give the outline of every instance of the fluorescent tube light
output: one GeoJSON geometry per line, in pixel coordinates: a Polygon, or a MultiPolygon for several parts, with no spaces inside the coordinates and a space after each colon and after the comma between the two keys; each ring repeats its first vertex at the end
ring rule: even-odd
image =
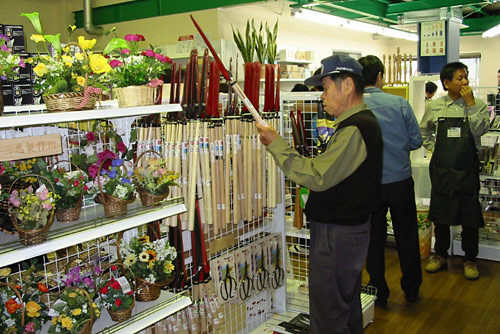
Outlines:
{"type": "Polygon", "coordinates": [[[482,33],[482,37],[485,38],[490,37],[494,37],[500,34],[500,24],[493,27],[482,33]]]}
{"type": "Polygon", "coordinates": [[[381,26],[343,18],[315,11],[305,9],[301,9],[293,14],[297,18],[318,23],[326,24],[332,26],[337,26],[355,30],[370,33],[376,33],[390,37],[409,40],[412,41],[418,41],[418,35],[416,34],[381,26]]]}

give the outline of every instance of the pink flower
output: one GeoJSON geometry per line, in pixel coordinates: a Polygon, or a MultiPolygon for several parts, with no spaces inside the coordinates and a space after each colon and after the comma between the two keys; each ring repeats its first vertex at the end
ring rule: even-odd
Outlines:
{"type": "Polygon", "coordinates": [[[115,59],[111,61],[110,61],[109,65],[113,68],[115,68],[119,66],[122,66],[123,64],[122,62],[116,59],[115,59]]]}
{"type": "Polygon", "coordinates": [[[131,50],[127,49],[123,49],[121,52],[121,54],[130,54],[131,52],[131,50]]]}
{"type": "Polygon", "coordinates": [[[117,148],[119,152],[124,153],[126,150],[127,149],[124,143],[123,142],[120,142],[117,144],[117,148]]]}
{"type": "Polygon", "coordinates": [[[88,191],[89,187],[86,185],[84,185],[83,189],[84,191],[88,191]]]}
{"type": "Polygon", "coordinates": [[[17,190],[13,190],[10,196],[9,200],[12,205],[16,207],[18,207],[20,206],[20,202],[17,196],[18,196],[18,192],[17,190]]]}
{"type": "Polygon", "coordinates": [[[41,200],[44,201],[48,199],[48,194],[49,192],[47,188],[45,187],[37,189],[36,193],[37,192],[38,193],[41,200]]]}
{"type": "Polygon", "coordinates": [[[78,180],[74,180],[73,185],[76,187],[78,187],[80,183],[79,182],[78,180]]]}
{"type": "Polygon", "coordinates": [[[127,41],[133,41],[138,42],[140,39],[139,35],[135,34],[128,34],[126,35],[125,35],[124,39],[127,41]]]}
{"type": "Polygon", "coordinates": [[[88,173],[91,178],[93,178],[97,175],[98,171],[98,167],[95,165],[90,165],[88,169],[88,173]]]}
{"type": "Polygon", "coordinates": [[[42,207],[47,210],[51,210],[52,208],[52,204],[50,203],[44,203],[43,202],[42,207]]]}
{"type": "Polygon", "coordinates": [[[86,135],[87,140],[91,142],[95,141],[95,134],[92,132],[88,132],[86,135]]]}
{"type": "Polygon", "coordinates": [[[139,41],[145,41],[145,37],[143,35],[139,34],[137,34],[137,35],[139,39],[139,41]]]}
{"type": "Polygon", "coordinates": [[[114,159],[117,158],[117,155],[113,152],[107,149],[102,152],[100,152],[97,154],[98,160],[96,164],[98,166],[100,166],[103,162],[105,160],[104,164],[102,168],[104,170],[108,170],[109,166],[111,165],[111,161],[110,159],[106,160],[108,158],[114,159]]]}
{"type": "Polygon", "coordinates": [[[159,60],[160,62],[164,63],[169,62],[167,63],[172,63],[172,60],[168,57],[164,56],[160,54],[154,54],[155,58],[159,60]]]}
{"type": "Polygon", "coordinates": [[[155,57],[156,54],[155,53],[153,50],[148,49],[148,50],[143,51],[141,54],[148,57],[155,57]]]}

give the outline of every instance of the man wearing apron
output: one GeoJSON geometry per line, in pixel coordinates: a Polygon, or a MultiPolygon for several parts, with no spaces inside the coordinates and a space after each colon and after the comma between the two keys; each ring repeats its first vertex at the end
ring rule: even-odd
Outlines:
{"type": "Polygon", "coordinates": [[[430,273],[435,273],[447,267],[448,250],[450,246],[450,226],[462,225],[462,249],[464,253],[464,274],[467,280],[475,280],[479,278],[479,272],[476,263],[479,239],[478,229],[484,225],[481,206],[478,197],[480,185],[479,180],[479,165],[478,150],[480,146],[480,137],[488,131],[489,125],[489,113],[485,103],[481,99],[475,98],[468,84],[468,69],[466,65],[459,62],[454,62],[446,65],[441,69],[440,78],[444,89],[448,94],[427,104],[420,126],[425,148],[432,153],[429,169],[432,188],[429,215],[429,220],[434,222],[435,243],[434,248],[436,254],[431,257],[425,269],[430,273]]]}

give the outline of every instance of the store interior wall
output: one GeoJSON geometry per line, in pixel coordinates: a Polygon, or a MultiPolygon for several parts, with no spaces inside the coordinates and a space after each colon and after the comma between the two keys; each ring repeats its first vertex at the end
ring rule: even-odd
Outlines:
{"type": "MultiPolygon", "coordinates": [[[[396,39],[373,39],[372,34],[359,32],[337,27],[332,27],[317,23],[299,20],[291,16],[290,1],[279,0],[200,11],[192,13],[208,35],[213,39],[221,39],[232,40],[232,27],[244,32],[247,20],[254,19],[257,27],[262,22],[272,26],[279,18],[278,48],[295,48],[304,51],[315,50],[315,63],[310,66],[311,70],[318,67],[321,59],[331,54],[333,50],[344,50],[360,52],[362,55],[373,54],[381,58],[383,54],[396,54],[396,48],[400,46],[400,52],[415,55],[417,51],[417,43],[396,39]]],[[[35,31],[26,18],[18,16],[22,12],[39,11],[45,33],[52,34],[62,32],[62,40],[67,39],[65,33],[67,26],[73,22],[73,11],[83,9],[83,0],[2,0],[4,4],[0,13],[0,23],[24,25],[28,52],[35,52],[35,44],[28,38],[35,31]]],[[[124,22],[103,26],[104,30],[116,26],[118,36],[133,33],[143,34],[147,38],[147,42],[155,46],[176,43],[178,36],[197,33],[189,18],[189,13],[164,16],[124,22]]],[[[500,65],[495,46],[500,43],[500,36],[485,39],[480,36],[465,36],[460,38],[460,53],[481,52],[480,86],[497,86],[496,75],[500,65]]],[[[95,49],[103,49],[110,37],[89,36],[81,29],[76,29],[74,36],[82,35],[99,39],[95,49]]],[[[124,1],[116,0],[94,0],[92,4],[96,7],[124,1]]]]}

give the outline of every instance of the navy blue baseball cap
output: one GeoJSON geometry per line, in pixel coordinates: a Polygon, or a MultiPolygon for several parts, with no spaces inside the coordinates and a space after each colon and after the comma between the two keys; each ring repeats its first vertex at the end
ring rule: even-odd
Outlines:
{"type": "Polygon", "coordinates": [[[305,80],[304,83],[309,86],[321,86],[323,78],[329,75],[339,73],[349,73],[357,75],[362,76],[363,67],[360,65],[358,61],[351,57],[346,55],[334,55],[324,58],[321,62],[321,73],[317,75],[311,77],[305,80]]]}

